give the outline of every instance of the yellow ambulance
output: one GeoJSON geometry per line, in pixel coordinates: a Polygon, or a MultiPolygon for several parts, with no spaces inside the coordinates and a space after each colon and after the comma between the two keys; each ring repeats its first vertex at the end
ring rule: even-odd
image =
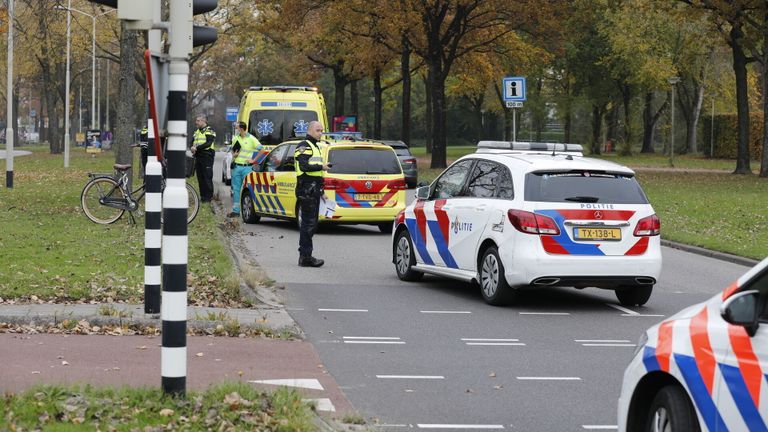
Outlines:
{"type": "Polygon", "coordinates": [[[324,98],[316,87],[302,86],[253,86],[244,92],[239,109],[238,120],[245,122],[248,126],[248,131],[258,139],[268,150],[285,141],[293,139],[303,139],[306,135],[308,124],[312,121],[319,121],[325,130],[329,129],[324,98]]]}

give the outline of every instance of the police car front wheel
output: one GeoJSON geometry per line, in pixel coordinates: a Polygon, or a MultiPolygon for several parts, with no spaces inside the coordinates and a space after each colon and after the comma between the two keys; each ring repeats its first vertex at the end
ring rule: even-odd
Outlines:
{"type": "Polygon", "coordinates": [[[394,247],[394,255],[395,267],[398,278],[405,281],[417,281],[421,279],[423,274],[412,269],[416,264],[415,256],[411,239],[407,230],[404,229],[398,233],[394,247]]]}
{"type": "Polygon", "coordinates": [[[651,432],[699,432],[700,430],[696,414],[686,393],[680,386],[674,385],[669,385],[664,387],[658,392],[653,400],[649,413],[644,431],[651,432]]]}
{"type": "Polygon", "coordinates": [[[502,305],[513,302],[517,294],[516,290],[510,287],[506,280],[504,273],[504,267],[499,256],[496,246],[489,246],[484,252],[480,261],[479,282],[482,295],[485,301],[492,305],[502,305]]]}

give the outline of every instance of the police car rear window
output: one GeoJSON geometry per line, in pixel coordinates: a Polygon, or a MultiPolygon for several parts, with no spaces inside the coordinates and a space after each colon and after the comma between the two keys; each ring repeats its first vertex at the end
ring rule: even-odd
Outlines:
{"type": "Polygon", "coordinates": [[[249,132],[253,135],[257,137],[262,145],[277,145],[284,141],[294,138],[298,138],[303,139],[306,135],[309,122],[318,120],[316,112],[312,111],[296,110],[251,110],[249,117],[249,132]]]}
{"type": "Polygon", "coordinates": [[[534,172],[526,174],[524,195],[526,201],[557,202],[571,202],[629,204],[647,204],[648,200],[635,178],[627,175],[601,172],[583,171],[573,171],[569,172],[534,172]]]}
{"type": "Polygon", "coordinates": [[[330,148],[328,160],[332,165],[329,170],[329,173],[344,174],[400,174],[402,173],[398,159],[391,150],[381,150],[366,148],[352,148],[336,149],[330,148]]]}

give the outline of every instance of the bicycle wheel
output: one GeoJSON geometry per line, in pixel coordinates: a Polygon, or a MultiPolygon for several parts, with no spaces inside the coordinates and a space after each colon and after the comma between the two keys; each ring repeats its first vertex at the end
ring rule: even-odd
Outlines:
{"type": "Polygon", "coordinates": [[[188,192],[188,200],[189,198],[188,207],[188,212],[187,223],[190,224],[194,220],[198,213],[200,208],[200,201],[199,196],[197,192],[191,184],[186,183],[186,187],[188,192]]]}
{"type": "Polygon", "coordinates": [[[124,200],[123,194],[115,180],[109,177],[97,177],[88,182],[85,186],[81,194],[81,206],[86,216],[92,221],[99,224],[110,224],[115,222],[124,214],[125,210],[116,208],[101,204],[101,199],[124,200]]]}

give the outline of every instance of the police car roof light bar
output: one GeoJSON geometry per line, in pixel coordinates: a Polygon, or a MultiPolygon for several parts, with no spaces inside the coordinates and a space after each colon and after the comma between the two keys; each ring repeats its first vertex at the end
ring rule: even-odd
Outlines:
{"type": "Polygon", "coordinates": [[[477,153],[487,153],[494,152],[498,150],[503,150],[515,152],[550,152],[567,153],[579,155],[583,155],[583,148],[581,144],[558,143],[522,142],[492,141],[479,141],[477,145],[477,153]]]}

